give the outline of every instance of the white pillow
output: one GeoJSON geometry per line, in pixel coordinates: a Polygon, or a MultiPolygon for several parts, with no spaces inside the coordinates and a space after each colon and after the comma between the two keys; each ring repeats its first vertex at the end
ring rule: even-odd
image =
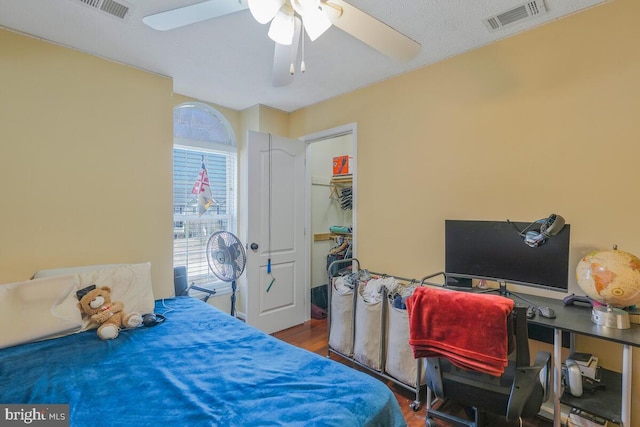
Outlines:
{"type": "MultiPolygon", "coordinates": [[[[90,285],[103,286],[108,286],[112,289],[111,296],[113,301],[120,301],[124,303],[124,309],[126,313],[136,312],[144,314],[153,312],[155,301],[152,288],[150,262],[136,264],[117,264],[64,268],[38,271],[33,278],[51,277],[72,274],[77,278],[77,291],[90,285]]],[[[82,330],[98,326],[85,319],[82,330]]]]}
{"type": "Polygon", "coordinates": [[[65,275],[72,275],[87,272],[92,272],[98,270],[104,269],[108,269],[120,267],[127,265],[128,264],[104,264],[102,265],[81,266],[73,267],[69,267],[53,269],[41,270],[37,272],[33,275],[32,279],[65,275]]]}
{"type": "Polygon", "coordinates": [[[76,296],[77,282],[74,276],[68,275],[0,285],[0,324],[4,325],[0,331],[0,348],[2,348],[79,331],[83,323],[76,296]]]}

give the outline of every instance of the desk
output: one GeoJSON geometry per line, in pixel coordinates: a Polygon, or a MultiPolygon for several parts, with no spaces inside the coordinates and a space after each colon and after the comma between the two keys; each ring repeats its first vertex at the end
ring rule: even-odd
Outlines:
{"type": "MultiPolygon", "coordinates": [[[[619,385],[621,389],[620,409],[614,408],[608,408],[611,416],[609,418],[625,427],[631,427],[631,390],[632,368],[632,347],[640,347],[640,325],[632,324],[630,329],[621,330],[604,327],[594,324],[591,320],[591,309],[583,305],[566,306],[559,300],[523,294],[521,295],[536,306],[549,306],[556,312],[556,319],[547,319],[538,314],[527,322],[554,329],[554,350],[553,359],[554,373],[553,377],[554,403],[554,427],[561,427],[560,411],[562,331],[589,336],[599,339],[618,343],[623,345],[622,380],[618,381],[619,376],[613,374],[609,377],[615,386],[619,385]]],[[[580,398],[567,397],[567,403],[580,408],[580,398]]],[[[515,296],[510,297],[518,304],[524,304],[524,302],[515,296]]],[[[587,407],[585,409],[589,412],[594,410],[587,407]]],[[[609,382],[608,391],[612,388],[609,382]]],[[[585,398],[585,404],[589,404],[585,398]]]]}

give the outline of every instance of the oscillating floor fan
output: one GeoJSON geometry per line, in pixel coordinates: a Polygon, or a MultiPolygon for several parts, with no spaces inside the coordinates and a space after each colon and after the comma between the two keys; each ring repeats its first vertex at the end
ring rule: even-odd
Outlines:
{"type": "Polygon", "coordinates": [[[246,263],[246,253],[244,248],[238,237],[231,233],[226,231],[220,231],[212,234],[207,243],[207,257],[209,266],[214,275],[219,279],[223,281],[232,283],[231,307],[231,315],[235,317],[236,281],[244,271],[246,263]]]}

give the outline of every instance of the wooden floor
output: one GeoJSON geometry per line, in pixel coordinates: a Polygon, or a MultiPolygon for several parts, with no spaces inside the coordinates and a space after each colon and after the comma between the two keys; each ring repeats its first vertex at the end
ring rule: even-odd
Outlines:
{"type": "MultiPolygon", "coordinates": [[[[274,334],[274,336],[293,345],[304,348],[323,356],[327,356],[328,352],[327,341],[327,324],[326,320],[313,319],[303,324],[274,334]]],[[[415,393],[405,389],[390,381],[386,383],[393,392],[399,403],[408,427],[425,427],[425,404],[416,412],[412,410],[410,405],[415,399],[415,393]]],[[[528,427],[549,427],[553,424],[546,420],[538,419],[524,421],[523,426],[528,427]]],[[[459,416],[464,417],[464,409],[454,404],[447,404],[446,408],[439,408],[459,416]]],[[[357,365],[332,353],[331,358],[359,370],[357,365]]],[[[437,427],[449,427],[452,425],[438,420],[437,427]]],[[[499,423],[492,427],[506,426],[510,424],[499,423]]],[[[424,396],[422,400],[424,403],[424,396]]]]}

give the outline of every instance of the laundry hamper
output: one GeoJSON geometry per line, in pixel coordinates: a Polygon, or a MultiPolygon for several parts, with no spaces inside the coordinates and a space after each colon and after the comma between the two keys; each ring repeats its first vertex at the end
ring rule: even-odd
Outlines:
{"type": "Polygon", "coordinates": [[[382,313],[382,300],[371,302],[366,301],[361,294],[366,284],[367,283],[363,282],[358,285],[358,292],[356,297],[355,328],[354,353],[354,359],[358,362],[377,371],[382,371],[382,322],[383,318],[382,313]]]}
{"type": "Polygon", "coordinates": [[[332,279],[331,283],[332,289],[331,291],[330,312],[331,317],[329,335],[329,348],[348,357],[353,357],[354,335],[354,290],[341,286],[341,282],[345,280],[345,277],[337,277],[332,279]]]}
{"type": "Polygon", "coordinates": [[[420,373],[420,379],[418,382],[418,365],[423,363],[421,359],[414,359],[412,350],[409,344],[409,321],[406,309],[400,309],[393,306],[391,298],[386,300],[387,307],[388,331],[386,335],[386,355],[385,372],[390,376],[407,385],[414,387],[418,387],[426,383],[424,366],[421,366],[420,373]]]}

